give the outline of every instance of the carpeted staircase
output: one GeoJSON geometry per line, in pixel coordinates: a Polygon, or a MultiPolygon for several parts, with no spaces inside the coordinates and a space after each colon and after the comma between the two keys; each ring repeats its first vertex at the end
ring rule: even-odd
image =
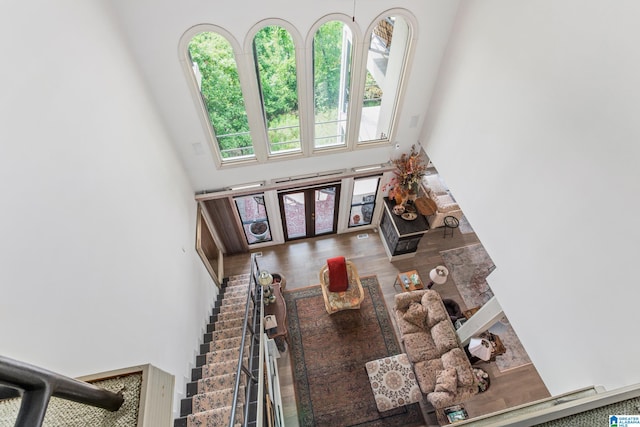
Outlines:
{"type": "MultiPolygon", "coordinates": [[[[196,359],[196,367],[192,371],[192,382],[187,384],[187,398],[181,400],[180,418],[174,420],[174,427],[228,427],[230,418],[240,350],[247,297],[249,289],[249,274],[230,277],[224,284],[211,316],[200,352],[196,359]]],[[[239,403],[236,409],[235,426],[241,426],[244,420],[245,392],[247,384],[246,375],[242,374],[239,395],[239,403]]],[[[251,334],[247,331],[244,361],[245,366],[249,358],[251,334]]],[[[255,414],[255,390],[251,390],[250,415],[255,414]]],[[[250,308],[250,317],[253,312],[253,303],[250,308]]]]}

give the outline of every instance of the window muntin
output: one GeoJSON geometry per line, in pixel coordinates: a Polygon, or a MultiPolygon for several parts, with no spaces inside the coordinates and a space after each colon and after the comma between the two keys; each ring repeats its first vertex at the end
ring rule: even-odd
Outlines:
{"type": "Polygon", "coordinates": [[[234,197],[234,201],[239,215],[248,244],[262,243],[272,241],[271,230],[270,231],[269,220],[266,211],[264,197],[264,193],[254,195],[234,197]]]}
{"type": "Polygon", "coordinates": [[[351,79],[352,49],[352,34],[350,28],[341,21],[330,21],[325,23],[316,31],[313,41],[314,108],[314,148],[342,146],[346,145],[347,121],[347,110],[349,99],[351,79]]]}
{"type": "Polygon", "coordinates": [[[400,90],[400,85],[410,38],[410,29],[406,20],[399,16],[390,16],[378,21],[371,33],[367,57],[361,117],[358,140],[359,144],[383,140],[388,140],[391,133],[400,90]]]}
{"type": "MultiPolygon", "coordinates": [[[[366,49],[361,51],[362,39],[357,27],[350,27],[351,19],[341,15],[326,16],[314,26],[308,35],[305,49],[300,49],[304,39],[287,23],[274,18],[258,24],[251,31],[242,50],[232,35],[223,28],[208,24],[198,25],[186,31],[180,43],[184,58],[185,70],[193,87],[194,95],[200,98],[202,119],[219,167],[244,161],[266,162],[280,154],[311,155],[326,148],[339,147],[354,149],[358,146],[362,148],[388,142],[395,132],[392,125],[396,121],[398,100],[401,93],[401,81],[409,56],[415,23],[414,19],[402,11],[390,11],[378,17],[393,21],[393,45],[389,48],[384,84],[375,80],[366,62],[373,55],[369,49],[370,33],[366,38],[366,49]],[[314,136],[316,124],[315,96],[317,86],[313,68],[314,38],[321,26],[336,21],[342,22],[346,38],[342,46],[341,76],[338,120],[343,124],[335,136],[336,145],[323,146],[314,136]],[[277,115],[268,115],[263,100],[264,79],[260,74],[260,62],[257,58],[254,40],[254,36],[269,24],[285,34],[288,40],[284,51],[290,54],[290,61],[284,61],[292,70],[287,86],[296,88],[294,107],[290,109],[293,119],[291,124],[287,123],[289,117],[279,117],[281,123],[270,124],[277,115]],[[207,96],[207,87],[215,86],[215,76],[204,65],[223,62],[214,60],[211,54],[198,58],[190,43],[202,33],[208,33],[224,43],[222,48],[211,50],[226,54],[233,77],[230,89],[226,88],[221,91],[239,100],[240,111],[226,129],[223,121],[216,123],[216,114],[236,110],[228,107],[234,104],[221,97],[207,96]],[[371,104],[378,108],[372,119],[366,106],[371,104]],[[365,101],[364,81],[368,73],[370,83],[365,101]],[[346,129],[345,141],[340,143],[337,136],[346,129]],[[298,53],[304,53],[308,60],[296,57],[298,53]],[[213,108],[216,100],[218,106],[224,104],[224,108],[213,108]],[[398,46],[398,40],[403,41],[404,46],[398,46]],[[243,93],[247,97],[245,102],[242,98],[243,93]],[[236,57],[239,63],[233,63],[236,57]],[[384,96],[379,96],[384,89],[384,96]]],[[[374,21],[368,31],[379,26],[374,21]]],[[[324,129],[318,129],[317,135],[321,136],[324,129]]]]}
{"type": "Polygon", "coordinates": [[[358,178],[354,180],[354,184],[350,212],[349,227],[356,227],[371,224],[375,205],[375,200],[380,180],[379,176],[374,177],[358,178]]]}
{"type": "Polygon", "coordinates": [[[257,32],[253,40],[253,49],[264,117],[266,123],[269,154],[285,154],[295,152],[301,152],[301,141],[300,122],[298,106],[296,54],[293,40],[290,34],[284,27],[274,25],[264,27],[257,32]]]}
{"type": "Polygon", "coordinates": [[[250,134],[246,110],[233,49],[227,39],[221,35],[214,32],[203,32],[194,36],[190,41],[188,47],[189,54],[192,64],[192,70],[197,81],[202,100],[206,109],[209,121],[213,130],[222,161],[253,158],[255,155],[250,134]]]}

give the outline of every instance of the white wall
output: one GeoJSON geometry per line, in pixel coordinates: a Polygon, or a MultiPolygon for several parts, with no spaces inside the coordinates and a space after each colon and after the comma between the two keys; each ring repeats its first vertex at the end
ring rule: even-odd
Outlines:
{"type": "Polygon", "coordinates": [[[177,392],[185,392],[183,377],[189,374],[189,365],[194,363],[206,316],[214,296],[214,287],[194,250],[196,208],[192,189],[125,46],[102,2],[54,1],[4,2],[0,16],[0,49],[4,58],[0,73],[0,198],[0,354],[74,377],[148,362],[176,376],[177,392]]]}
{"type": "Polygon", "coordinates": [[[637,259],[640,230],[634,220],[639,204],[640,121],[635,117],[640,106],[640,53],[638,49],[640,5],[637,1],[482,0],[462,2],[422,139],[428,153],[455,194],[497,266],[489,282],[552,394],[598,383],[609,389],[640,381],[637,359],[640,345],[633,332],[637,323],[638,279],[637,259]]]}

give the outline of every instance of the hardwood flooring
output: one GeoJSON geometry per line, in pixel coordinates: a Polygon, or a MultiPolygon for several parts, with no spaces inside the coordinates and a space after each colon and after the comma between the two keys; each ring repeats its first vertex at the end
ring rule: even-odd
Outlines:
{"type": "MultiPolygon", "coordinates": [[[[354,262],[361,276],[376,275],[381,286],[388,309],[393,307],[395,294],[401,290],[393,285],[398,273],[416,269],[423,281],[427,280],[429,271],[443,262],[439,251],[461,247],[480,242],[474,233],[463,234],[456,228],[454,235],[443,238],[443,229],[430,230],[421,240],[415,257],[391,262],[388,258],[376,229],[360,230],[350,233],[289,242],[285,244],[261,249],[262,256],[258,258],[258,267],[285,276],[287,290],[319,284],[319,271],[329,257],[343,255],[354,262]]],[[[463,404],[470,416],[475,417],[551,396],[532,363],[501,373],[494,363],[482,363],[477,366],[488,372],[491,378],[491,387],[485,392],[477,395],[463,404]]],[[[278,361],[286,427],[297,427],[298,423],[289,353],[287,350],[278,361]]],[[[250,257],[246,254],[224,257],[225,276],[249,272],[250,257]]],[[[453,299],[458,302],[463,310],[467,309],[452,279],[443,284],[434,287],[443,297],[453,299]]],[[[434,413],[424,413],[427,426],[438,426],[434,413]]],[[[390,311],[390,316],[395,325],[395,318],[390,311]]]]}

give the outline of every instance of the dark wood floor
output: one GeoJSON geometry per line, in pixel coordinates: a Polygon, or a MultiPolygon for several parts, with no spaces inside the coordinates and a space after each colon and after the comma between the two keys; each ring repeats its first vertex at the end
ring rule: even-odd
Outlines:
{"type": "MultiPolygon", "coordinates": [[[[331,256],[343,255],[354,262],[361,276],[376,275],[381,286],[387,307],[392,309],[394,296],[400,290],[393,285],[398,273],[415,269],[424,280],[432,268],[442,263],[440,251],[466,246],[479,242],[474,233],[463,234],[458,229],[454,230],[454,237],[443,238],[442,228],[428,231],[421,241],[415,257],[390,263],[376,230],[361,230],[357,232],[298,241],[259,250],[263,254],[258,259],[259,268],[285,275],[287,290],[319,284],[319,270],[331,256]]],[[[491,376],[491,386],[487,392],[479,394],[464,404],[471,418],[551,396],[532,364],[527,365],[501,373],[494,363],[482,363],[479,367],[485,369],[491,376]]],[[[298,425],[289,354],[287,350],[278,361],[286,427],[294,427],[298,425]]],[[[244,254],[224,257],[225,276],[249,272],[250,257],[244,254]]],[[[443,285],[434,287],[443,297],[456,300],[463,309],[467,308],[451,279],[443,285]]],[[[424,414],[428,425],[438,426],[434,414],[424,414]]]]}

